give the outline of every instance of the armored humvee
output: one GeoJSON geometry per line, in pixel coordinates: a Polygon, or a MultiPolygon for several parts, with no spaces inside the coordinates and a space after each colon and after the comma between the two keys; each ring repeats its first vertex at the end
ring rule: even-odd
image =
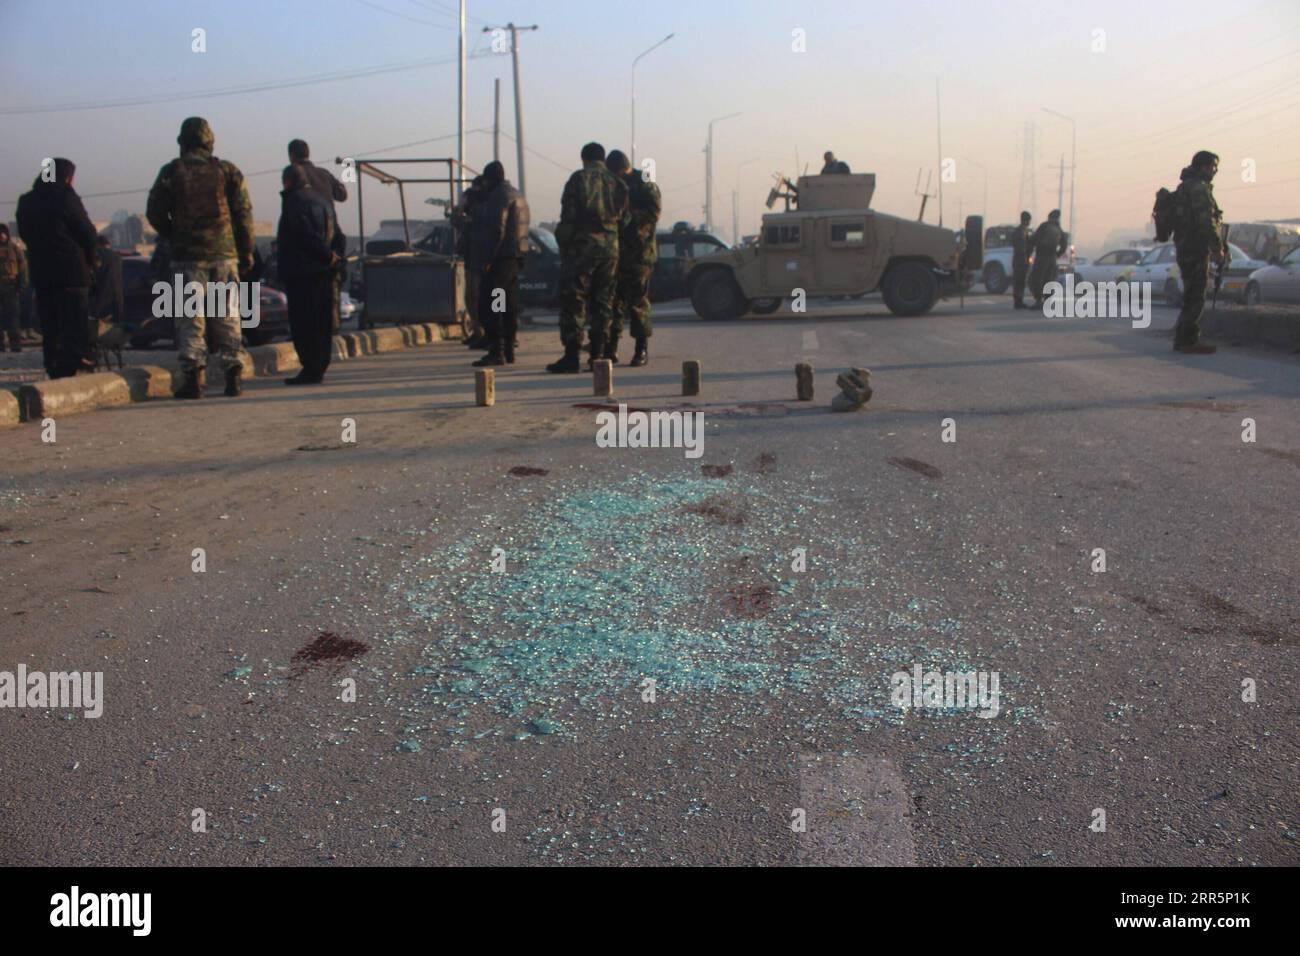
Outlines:
{"type": "Polygon", "coordinates": [[[788,193],[774,189],[768,201],[769,209],[777,197],[785,199],[786,211],[764,214],[759,242],[700,258],[691,263],[686,286],[696,313],[709,320],[734,320],[751,311],[762,315],[776,311],[784,300],[802,291],[805,296],[853,296],[881,290],[886,306],[896,315],[912,316],[927,313],[939,298],[956,290],[981,264],[983,252],[983,218],[970,216],[961,232],[881,213],[869,208],[875,187],[875,174],[832,174],[799,177],[797,185],[780,178],[788,193]]]}

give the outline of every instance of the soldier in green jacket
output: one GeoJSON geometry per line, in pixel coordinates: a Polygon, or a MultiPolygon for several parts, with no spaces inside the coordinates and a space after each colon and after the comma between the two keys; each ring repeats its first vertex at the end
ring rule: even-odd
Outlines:
{"type": "Polygon", "coordinates": [[[241,394],[241,328],[239,304],[239,275],[252,269],[254,240],[251,206],[242,172],[233,164],[213,156],[214,135],[207,121],[199,116],[184,119],[178,139],[182,155],[161,169],[149,193],[146,216],[161,240],[169,242],[172,272],[180,275],[185,286],[192,282],[202,285],[204,305],[194,317],[185,314],[189,309],[172,309],[183,381],[175,396],[179,398],[202,398],[202,375],[207,359],[206,335],[211,335],[226,375],[225,395],[234,396],[241,394]],[[218,307],[215,315],[206,316],[209,286],[217,286],[218,307]]]}
{"type": "Polygon", "coordinates": [[[593,141],[582,148],[583,168],[572,174],[563,190],[561,215],[555,236],[561,249],[560,302],[561,306],[560,333],[565,352],[562,358],[546,367],[549,373],[574,373],[580,371],[579,355],[582,333],[590,315],[590,341],[594,358],[604,355],[605,334],[612,315],[619,247],[619,230],[627,211],[627,186],[606,167],[604,147],[593,141]]]}
{"type": "Polygon", "coordinates": [[[628,318],[635,343],[635,352],[630,364],[634,368],[648,363],[647,341],[652,332],[649,284],[658,256],[656,234],[662,207],[661,193],[657,185],[632,168],[629,158],[619,150],[609,153],[606,164],[628,187],[628,214],[620,229],[618,266],[614,309],[603,356],[617,362],[617,345],[623,329],[624,318],[628,318]]]}
{"type": "Polygon", "coordinates": [[[1217,171],[1219,159],[1216,154],[1203,150],[1195,154],[1190,165],[1182,170],[1179,186],[1175,192],[1176,222],[1173,235],[1183,287],[1183,300],[1175,329],[1174,350],[1195,354],[1206,354],[1215,352],[1215,347],[1200,342],[1200,321],[1206,296],[1211,261],[1218,265],[1224,261],[1225,249],[1220,230],[1222,214],[1213,194],[1212,181],[1217,171]]]}

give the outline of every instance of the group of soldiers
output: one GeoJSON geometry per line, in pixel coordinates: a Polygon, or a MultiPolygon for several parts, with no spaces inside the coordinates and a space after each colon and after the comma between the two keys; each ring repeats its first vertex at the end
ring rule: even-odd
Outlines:
{"type": "MultiPolygon", "coordinates": [[[[1213,181],[1218,169],[1219,157],[1211,151],[1201,149],[1181,172],[1179,185],[1173,196],[1173,238],[1183,290],[1183,296],[1174,336],[1174,350],[1193,354],[1212,354],[1216,348],[1200,341],[1200,321],[1206,299],[1211,264],[1222,269],[1228,252],[1222,225],[1222,213],[1213,194],[1213,181]]],[[[1060,226],[1060,210],[1052,210],[1045,221],[1030,235],[1031,213],[1022,211],[1019,226],[1012,234],[1013,296],[1015,309],[1027,308],[1023,300],[1026,283],[1039,306],[1043,302],[1045,285],[1056,278],[1059,257],[1067,250],[1068,238],[1060,226]]]]}
{"type": "Polygon", "coordinates": [[[1056,278],[1059,257],[1065,253],[1069,239],[1060,227],[1060,210],[1053,209],[1035,231],[1030,232],[1031,214],[1026,211],[1021,212],[1019,225],[1012,233],[1013,302],[1015,310],[1029,307],[1023,301],[1027,285],[1037,304],[1041,304],[1045,297],[1044,286],[1056,278]],[[1031,253],[1033,257],[1032,271],[1030,263],[1031,253]]]}
{"type": "MultiPolygon", "coordinates": [[[[179,276],[186,289],[196,283],[202,295],[171,310],[181,375],[175,397],[202,398],[204,371],[211,351],[224,371],[226,396],[239,396],[242,391],[240,284],[258,279],[252,210],[243,175],[235,164],[214,156],[215,136],[202,116],[184,119],[177,140],[181,154],[161,168],[148,194],[147,217],[168,257],[167,272],[179,276]]],[[[88,317],[93,312],[90,292],[99,263],[96,232],[73,185],[76,166],[63,157],[50,162],[18,204],[16,219],[29,255],[48,373],[57,379],[94,369],[88,317]]],[[[346,188],[330,173],[311,164],[307,143],[296,139],[288,145],[290,164],[282,171],[283,203],[277,240],[279,274],[288,297],[290,326],[303,371],[286,384],[319,383],[332,353],[330,338],[338,325],[338,301],[346,240],[336,221],[332,202],[346,199],[346,188]]],[[[115,313],[122,313],[119,276],[115,313]]]]}
{"type": "MultiPolygon", "coordinates": [[[[581,149],[582,168],[572,174],[563,189],[560,220],[554,233],[562,256],[559,283],[560,335],[565,355],[545,368],[552,373],[578,373],[585,336],[590,355],[587,368],[598,358],[618,362],[618,346],[627,322],[636,345],[630,366],[644,366],[648,361],[648,341],[652,332],[649,284],[658,254],[656,231],[662,208],[661,192],[652,180],[633,169],[629,158],[617,149],[607,154],[602,144],[591,142],[581,149]]],[[[475,366],[513,365],[517,322],[517,280],[528,246],[529,209],[526,201],[506,179],[500,163],[494,161],[473,181],[453,215],[458,237],[457,253],[467,262],[466,301],[472,325],[467,331],[467,344],[487,351],[475,366]]]]}
{"type": "Polygon", "coordinates": [[[630,159],[619,149],[606,154],[602,144],[591,142],[581,149],[582,168],[571,175],[563,190],[556,238],[561,251],[560,302],[560,335],[565,354],[545,368],[552,373],[578,373],[581,369],[580,353],[585,329],[590,349],[589,370],[597,358],[618,362],[617,348],[627,320],[635,347],[630,366],[644,366],[648,361],[648,340],[652,333],[649,285],[658,254],[656,232],[663,205],[660,190],[652,180],[633,168],[630,159]]]}

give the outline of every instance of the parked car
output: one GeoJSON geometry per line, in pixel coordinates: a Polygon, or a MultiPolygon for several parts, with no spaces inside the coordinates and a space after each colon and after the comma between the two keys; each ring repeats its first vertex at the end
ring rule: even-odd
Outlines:
{"type": "MultiPolygon", "coordinates": [[[[1168,306],[1182,306],[1183,287],[1177,264],[1176,251],[1174,243],[1164,243],[1150,249],[1137,264],[1120,275],[1118,281],[1150,282],[1153,294],[1161,296],[1168,306]]],[[[1241,300],[1245,299],[1247,283],[1252,273],[1264,267],[1268,263],[1253,259],[1233,243],[1229,243],[1230,260],[1225,271],[1221,294],[1229,299],[1241,300]]]]}
{"type": "Polygon", "coordinates": [[[649,298],[655,302],[687,297],[686,275],[694,259],[724,251],[730,247],[720,238],[707,232],[690,228],[685,222],[678,222],[671,230],[657,232],[658,257],[649,286],[649,298]]]}
{"type": "MultiPolygon", "coordinates": [[[[259,309],[259,325],[255,328],[243,329],[243,339],[249,345],[263,345],[278,337],[289,337],[287,299],[283,292],[264,286],[260,290],[259,309]]],[[[171,316],[159,317],[152,315],[152,298],[148,319],[132,332],[130,339],[132,347],[140,349],[156,348],[158,342],[168,342],[170,347],[175,347],[175,325],[171,316]]]]}
{"type": "Polygon", "coordinates": [[[1142,258],[1144,250],[1135,248],[1124,248],[1108,251],[1094,261],[1076,260],[1074,271],[1076,281],[1100,282],[1105,281],[1117,281],[1132,267],[1137,265],[1142,258]]]}
{"type": "Polygon", "coordinates": [[[1248,276],[1243,295],[1246,304],[1253,305],[1261,303],[1300,303],[1300,246],[1289,251],[1277,264],[1267,265],[1253,272],[1248,276]]]}
{"type": "MultiPolygon", "coordinates": [[[[554,235],[546,228],[534,227],[529,230],[529,252],[519,277],[519,298],[524,305],[549,306],[557,303],[560,269],[560,252],[554,235]]],[[[418,252],[449,257],[454,250],[454,232],[449,221],[437,222],[419,241],[413,241],[413,249],[418,252]]]]}

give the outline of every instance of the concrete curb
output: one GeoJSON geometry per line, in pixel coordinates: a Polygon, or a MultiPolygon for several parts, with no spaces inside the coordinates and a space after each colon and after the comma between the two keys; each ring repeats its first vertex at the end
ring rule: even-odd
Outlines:
{"type": "Polygon", "coordinates": [[[0,389],[0,428],[15,426],[21,421],[20,401],[16,393],[8,389],[0,389]]]}
{"type": "MultiPolygon", "coordinates": [[[[20,385],[19,390],[0,389],[0,428],[12,426],[22,422],[157,399],[170,399],[179,375],[178,366],[130,366],[118,370],[20,385]]],[[[412,326],[394,326],[337,335],[333,338],[334,358],[341,359],[402,350],[460,337],[458,327],[423,324],[412,326]]],[[[271,376],[299,370],[301,366],[292,343],[274,343],[250,348],[240,353],[245,377],[271,376]]],[[[224,387],[224,372],[214,364],[207,367],[205,381],[210,388],[224,387]]]]}
{"type": "Polygon", "coordinates": [[[1208,311],[1202,317],[1201,328],[1206,336],[1228,342],[1249,346],[1258,346],[1289,351],[1300,351],[1300,314],[1272,311],[1208,311]]]}

